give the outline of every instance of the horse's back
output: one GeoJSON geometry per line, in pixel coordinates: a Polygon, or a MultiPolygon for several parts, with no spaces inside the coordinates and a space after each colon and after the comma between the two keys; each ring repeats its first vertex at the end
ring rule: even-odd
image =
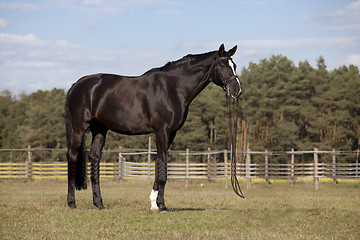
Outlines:
{"type": "Polygon", "coordinates": [[[108,74],[94,74],[82,78],[77,81],[68,92],[67,100],[71,113],[76,116],[80,116],[79,121],[86,122],[90,122],[95,119],[106,128],[116,132],[128,134],[140,134],[152,132],[153,130],[151,126],[149,117],[147,95],[143,85],[145,79],[141,77],[126,77],[118,75],[108,74]]]}

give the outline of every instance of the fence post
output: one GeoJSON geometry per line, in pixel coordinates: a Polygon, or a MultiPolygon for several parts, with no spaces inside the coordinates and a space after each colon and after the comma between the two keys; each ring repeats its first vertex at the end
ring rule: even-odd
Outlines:
{"type": "Polygon", "coordinates": [[[26,178],[29,180],[33,179],[32,178],[32,160],[31,147],[29,144],[28,149],[27,155],[26,170],[26,178]]]}
{"type": "Polygon", "coordinates": [[[123,158],[121,154],[121,146],[119,146],[119,153],[118,157],[119,165],[119,181],[122,182],[123,178],[123,161],[122,157],[123,158]]]}
{"type": "Polygon", "coordinates": [[[333,149],[332,159],[333,165],[333,183],[336,184],[337,184],[336,175],[336,158],[335,149],[333,149]]]}
{"type": "Polygon", "coordinates": [[[269,165],[268,160],[268,156],[267,152],[268,153],[267,149],[265,149],[265,175],[266,185],[269,185],[269,181],[268,170],[268,163],[269,165]]]}
{"type": "Polygon", "coordinates": [[[314,148],[314,187],[316,192],[319,188],[319,184],[318,167],[318,148],[314,148]]]}
{"type": "Polygon", "coordinates": [[[189,180],[189,149],[186,149],[186,186],[184,187],[188,188],[189,180]]]}
{"type": "Polygon", "coordinates": [[[210,164],[211,156],[210,154],[211,148],[208,148],[207,161],[207,177],[209,182],[210,180],[211,175],[210,168],[211,168],[210,164]]]}
{"type": "Polygon", "coordinates": [[[118,171],[117,162],[114,162],[113,165],[113,180],[116,181],[118,180],[118,171]]]}
{"type": "Polygon", "coordinates": [[[148,159],[147,164],[147,176],[149,184],[151,184],[151,136],[149,136],[148,145],[148,156],[147,156],[148,158],[147,161],[148,159]]]}
{"type": "Polygon", "coordinates": [[[227,166],[228,159],[227,156],[227,151],[225,148],[224,153],[224,168],[225,184],[225,189],[229,188],[228,187],[228,181],[227,166]]]}
{"type": "Polygon", "coordinates": [[[359,164],[358,160],[359,162],[359,148],[357,149],[356,164],[356,177],[358,177],[358,172],[359,164]]]}
{"type": "Polygon", "coordinates": [[[251,188],[251,184],[250,171],[251,171],[250,164],[251,163],[250,150],[249,145],[247,146],[246,159],[246,189],[250,189],[251,188]]]}
{"type": "Polygon", "coordinates": [[[291,185],[294,185],[294,149],[291,149],[291,185]]]}

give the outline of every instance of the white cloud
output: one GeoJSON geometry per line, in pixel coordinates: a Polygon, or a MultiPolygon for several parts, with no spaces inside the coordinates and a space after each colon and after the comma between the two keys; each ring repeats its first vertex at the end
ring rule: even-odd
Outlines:
{"type": "Polygon", "coordinates": [[[19,35],[13,34],[4,33],[0,33],[0,43],[5,44],[33,44],[40,43],[40,42],[34,34],[19,35]]]}
{"type": "MultiPolygon", "coordinates": [[[[129,8],[138,7],[142,7],[154,5],[159,6],[167,6],[165,7],[173,6],[173,7],[181,5],[180,3],[164,0],[124,0],[120,1],[116,0],[83,0],[80,5],[74,4],[77,8],[90,13],[96,15],[103,13],[118,13],[123,12],[129,8]]],[[[166,10],[158,10],[157,13],[162,14],[171,14],[178,13],[178,11],[173,9],[166,10]]]]}
{"type": "Polygon", "coordinates": [[[239,3],[243,5],[263,5],[268,4],[268,1],[240,1],[239,3]]]}
{"type": "Polygon", "coordinates": [[[315,17],[320,18],[329,18],[335,20],[360,20],[360,0],[357,0],[347,5],[342,9],[340,9],[324,13],[319,14],[315,17]]]}
{"type": "Polygon", "coordinates": [[[52,68],[56,66],[57,65],[53,62],[45,61],[33,61],[35,62],[29,61],[23,61],[19,60],[21,61],[15,61],[7,63],[6,66],[10,68],[18,68],[16,69],[23,68],[52,68]]]}
{"type": "Polygon", "coordinates": [[[180,13],[180,11],[174,10],[161,10],[157,11],[158,14],[163,15],[175,15],[180,13]]]}
{"type": "Polygon", "coordinates": [[[246,50],[242,55],[245,57],[249,57],[258,56],[259,53],[254,49],[248,49],[250,50],[246,50]]]}
{"type": "Polygon", "coordinates": [[[349,55],[346,60],[346,61],[348,64],[352,64],[358,66],[360,66],[360,54],[351,54],[353,55],[349,55]]]}
{"type": "Polygon", "coordinates": [[[0,9],[4,9],[15,10],[15,9],[27,11],[31,11],[39,9],[39,6],[35,4],[25,2],[17,1],[3,1],[1,2],[0,3],[0,9]]]}
{"type": "Polygon", "coordinates": [[[0,17],[0,28],[5,28],[10,22],[10,21],[6,19],[1,19],[0,17]]]}
{"type": "Polygon", "coordinates": [[[321,25],[315,25],[314,27],[318,29],[337,31],[360,31],[360,0],[357,0],[351,3],[350,3],[343,7],[343,8],[327,12],[317,14],[315,17],[316,20],[324,20],[321,25]]]}
{"type": "MultiPolygon", "coordinates": [[[[156,13],[166,15],[176,14],[180,13],[176,8],[182,5],[181,2],[165,0],[120,0],[122,1],[114,0],[58,0],[56,1],[40,0],[36,3],[28,3],[25,1],[16,1],[6,0],[2,1],[0,0],[0,9],[10,10],[33,11],[49,8],[55,8],[74,10],[94,16],[105,14],[118,14],[134,8],[140,8],[148,6],[156,6],[156,13]],[[166,7],[167,9],[162,10],[161,7],[166,7]]],[[[84,26],[89,27],[94,26],[92,22],[90,22],[84,26]]]]}
{"type": "Polygon", "coordinates": [[[239,46],[247,48],[260,48],[283,49],[288,49],[311,48],[348,48],[356,46],[360,46],[360,37],[338,37],[336,38],[304,38],[282,39],[276,39],[254,40],[243,40],[236,42],[239,46]]]}
{"type": "Polygon", "coordinates": [[[21,35],[4,33],[0,33],[0,89],[8,88],[18,90],[18,91],[25,90],[35,91],[32,86],[41,86],[40,89],[48,89],[54,87],[65,87],[66,80],[59,78],[64,78],[58,73],[63,70],[68,71],[72,69],[71,63],[72,64],[81,50],[79,46],[69,43],[65,40],[49,41],[43,39],[39,39],[36,35],[32,34],[21,35]],[[58,81],[58,85],[52,86],[49,84],[54,81],[58,81]]]}
{"type": "MultiPolygon", "coordinates": [[[[335,37],[331,38],[300,38],[278,39],[244,40],[232,41],[224,42],[226,49],[238,45],[238,49],[244,49],[243,56],[253,56],[257,55],[264,50],[264,49],[274,53],[274,50],[298,50],[321,49],[332,50],[360,48],[360,37],[335,37]]],[[[177,49],[181,48],[181,51],[193,51],[195,50],[200,52],[214,50],[218,49],[222,42],[186,42],[182,41],[176,45],[177,49]]]]}
{"type": "Polygon", "coordinates": [[[33,34],[20,35],[14,34],[0,33],[0,90],[5,89],[9,89],[16,94],[24,90],[31,92],[41,89],[51,89],[55,87],[60,88],[68,89],[76,80],[82,76],[100,72],[104,72],[125,75],[139,75],[151,68],[165,64],[167,59],[155,51],[150,50],[146,51],[133,52],[99,51],[89,50],[77,45],[70,43],[66,40],[60,40],[50,41],[40,38],[33,34]]]}
{"type": "Polygon", "coordinates": [[[335,25],[322,26],[320,25],[315,26],[315,28],[327,30],[334,30],[338,31],[351,30],[360,30],[360,23],[355,23],[351,24],[335,25]]]}
{"type": "Polygon", "coordinates": [[[131,5],[136,6],[134,5],[141,6],[151,5],[158,4],[163,4],[168,2],[164,0],[125,0],[127,1],[122,1],[124,5],[131,5]]]}
{"type": "Polygon", "coordinates": [[[102,0],[83,0],[82,4],[87,5],[99,5],[103,4],[104,1],[102,0]]]}
{"type": "Polygon", "coordinates": [[[95,20],[92,20],[88,22],[84,25],[86,28],[90,28],[97,27],[99,24],[99,22],[95,20]]]}

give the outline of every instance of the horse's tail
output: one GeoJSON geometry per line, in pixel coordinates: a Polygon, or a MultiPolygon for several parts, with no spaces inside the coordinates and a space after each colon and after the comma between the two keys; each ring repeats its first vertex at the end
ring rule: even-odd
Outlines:
{"type": "Polygon", "coordinates": [[[86,189],[87,189],[87,176],[86,157],[86,153],[84,139],[83,137],[82,142],[82,143],[80,147],[78,155],[78,159],[76,167],[76,172],[75,185],[77,190],[86,189]]]}
{"type": "MultiPolygon", "coordinates": [[[[76,190],[87,189],[87,177],[86,156],[86,151],[84,139],[83,135],[77,157],[76,165],[68,163],[68,174],[75,171],[76,169],[75,183],[76,190]]],[[[68,102],[68,97],[67,95],[65,106],[65,117],[66,131],[67,143],[68,151],[71,147],[72,131],[71,115],[68,102]]],[[[69,158],[68,156],[68,160],[69,162],[69,158]]],[[[69,150],[68,153],[69,155],[69,150]]]]}

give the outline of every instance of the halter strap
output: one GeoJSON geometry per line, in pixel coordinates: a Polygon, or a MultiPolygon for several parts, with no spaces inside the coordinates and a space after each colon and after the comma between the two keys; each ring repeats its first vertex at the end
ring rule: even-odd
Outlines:
{"type": "Polygon", "coordinates": [[[236,81],[237,76],[233,75],[235,76],[230,77],[228,83],[225,79],[225,78],[221,72],[218,68],[220,67],[219,64],[220,60],[229,60],[229,58],[225,57],[218,57],[220,58],[216,58],[216,59],[212,65],[210,69],[215,65],[215,77],[217,77],[217,73],[219,75],[221,80],[223,84],[222,88],[227,94],[227,96],[230,96],[230,93],[229,84],[232,79],[235,79],[236,81]]]}

